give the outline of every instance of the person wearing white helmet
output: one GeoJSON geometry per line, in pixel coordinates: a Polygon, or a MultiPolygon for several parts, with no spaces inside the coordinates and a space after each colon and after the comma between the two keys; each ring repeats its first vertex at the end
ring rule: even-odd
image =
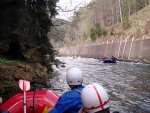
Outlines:
{"type": "MultiPolygon", "coordinates": [[[[95,83],[88,85],[84,87],[81,93],[81,99],[83,106],[79,111],[78,113],[110,113],[109,104],[109,97],[105,89],[100,85],[96,83],[95,83]]],[[[113,112],[116,113],[120,113],[118,112],[113,112]]]]}
{"type": "Polygon", "coordinates": [[[52,109],[47,113],[78,113],[79,109],[83,106],[82,105],[80,94],[82,90],[84,87],[83,85],[82,87],[83,79],[83,75],[81,70],[77,68],[72,68],[70,69],[69,69],[67,73],[66,78],[67,83],[71,89],[71,90],[66,92],[62,95],[59,98],[56,104],[53,109],[52,109]]]}

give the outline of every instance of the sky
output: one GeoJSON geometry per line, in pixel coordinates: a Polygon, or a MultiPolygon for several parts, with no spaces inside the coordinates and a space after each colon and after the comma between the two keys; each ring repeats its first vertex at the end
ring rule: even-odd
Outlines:
{"type": "Polygon", "coordinates": [[[65,19],[66,20],[70,20],[73,15],[73,13],[74,11],[79,9],[79,7],[82,7],[86,5],[92,1],[93,0],[59,0],[58,4],[57,2],[58,10],[59,15],[55,16],[58,18],[65,19]]]}

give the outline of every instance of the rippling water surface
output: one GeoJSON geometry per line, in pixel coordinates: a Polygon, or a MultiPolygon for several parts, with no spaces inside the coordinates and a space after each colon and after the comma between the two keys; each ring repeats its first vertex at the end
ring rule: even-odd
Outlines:
{"type": "Polygon", "coordinates": [[[148,64],[136,63],[130,62],[119,62],[115,64],[107,64],[99,62],[98,59],[88,58],[83,58],[73,59],[70,57],[56,57],[60,60],[65,62],[65,67],[59,66],[59,69],[54,66],[53,67],[55,71],[58,75],[51,80],[52,84],[56,92],[60,95],[64,93],[65,91],[69,90],[69,88],[66,82],[65,77],[68,69],[72,67],[76,67],[80,68],[83,72],[84,76],[83,85],[87,85],[95,82],[100,84],[105,87],[109,95],[111,101],[110,102],[110,106],[111,112],[114,111],[120,111],[120,113],[150,113],[150,65],[148,64]]]}

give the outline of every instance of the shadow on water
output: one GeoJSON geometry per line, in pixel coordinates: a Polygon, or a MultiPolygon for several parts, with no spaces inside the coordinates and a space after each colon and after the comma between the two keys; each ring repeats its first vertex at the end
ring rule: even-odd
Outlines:
{"type": "Polygon", "coordinates": [[[130,62],[119,62],[115,64],[105,64],[100,62],[99,63],[97,59],[89,58],[84,58],[72,59],[69,57],[58,57],[58,59],[63,60],[65,63],[65,67],[60,67],[59,69],[54,66],[53,67],[55,71],[55,72],[59,73],[58,76],[54,77],[54,78],[49,80],[51,83],[56,92],[60,95],[69,89],[68,84],[67,86],[65,78],[67,70],[72,67],[76,67],[80,68],[83,72],[84,76],[84,83],[82,84],[86,85],[95,82],[100,84],[105,87],[109,95],[111,101],[110,102],[110,107],[111,111],[120,111],[120,113],[150,113],[150,65],[148,64],[136,63],[130,62]]]}

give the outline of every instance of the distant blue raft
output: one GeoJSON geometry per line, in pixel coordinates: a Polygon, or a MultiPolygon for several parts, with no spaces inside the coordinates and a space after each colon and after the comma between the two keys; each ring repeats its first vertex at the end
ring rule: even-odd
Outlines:
{"type": "Polygon", "coordinates": [[[110,59],[106,59],[102,62],[105,63],[117,63],[116,60],[110,59]]]}

